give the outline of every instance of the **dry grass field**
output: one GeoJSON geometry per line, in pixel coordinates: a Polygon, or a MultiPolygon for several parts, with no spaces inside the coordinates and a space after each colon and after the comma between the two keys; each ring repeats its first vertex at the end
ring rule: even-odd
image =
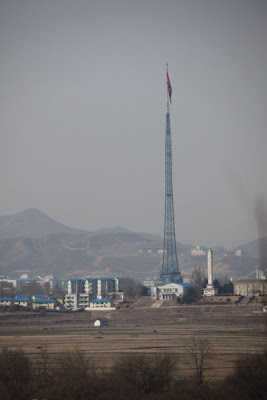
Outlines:
{"type": "Polygon", "coordinates": [[[191,373],[186,352],[187,343],[195,336],[209,339],[211,346],[211,355],[208,361],[208,377],[218,379],[224,377],[230,372],[238,355],[245,353],[257,353],[262,351],[267,343],[266,327],[267,317],[265,313],[260,312],[261,307],[257,304],[245,305],[195,305],[187,306],[183,305],[152,308],[149,300],[138,302],[132,307],[109,312],[98,311],[90,312],[48,312],[44,313],[22,312],[0,312],[0,347],[18,348],[24,350],[29,356],[36,357],[42,347],[46,347],[49,353],[56,354],[68,351],[73,351],[77,348],[89,355],[101,366],[110,369],[114,361],[121,355],[127,353],[152,353],[162,351],[177,355],[178,371],[183,377],[191,373]],[[93,321],[100,317],[108,318],[110,322],[109,326],[93,327],[93,321]]]}

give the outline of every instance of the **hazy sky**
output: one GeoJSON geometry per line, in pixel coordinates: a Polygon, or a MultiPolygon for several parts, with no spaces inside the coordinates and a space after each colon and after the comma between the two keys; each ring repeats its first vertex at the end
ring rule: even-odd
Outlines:
{"type": "Polygon", "coordinates": [[[173,93],[171,116],[173,148],[173,181],[177,240],[184,243],[233,246],[257,238],[257,231],[253,208],[254,199],[260,194],[267,197],[266,173],[267,169],[267,0],[261,0],[75,0],[0,0],[0,48],[1,54],[0,91],[0,182],[1,188],[0,215],[9,214],[33,207],[68,225],[89,230],[120,225],[131,230],[162,234],[164,210],[164,140],[166,100],[165,65],[168,60],[173,93]]]}

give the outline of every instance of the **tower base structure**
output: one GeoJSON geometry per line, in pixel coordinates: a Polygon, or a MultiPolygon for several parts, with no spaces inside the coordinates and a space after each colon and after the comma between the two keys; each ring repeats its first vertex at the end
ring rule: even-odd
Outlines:
{"type": "Polygon", "coordinates": [[[206,287],[203,292],[204,296],[207,297],[212,297],[217,295],[218,294],[218,290],[217,289],[212,286],[214,285],[206,285],[206,287]]]}
{"type": "Polygon", "coordinates": [[[173,283],[175,284],[182,283],[182,281],[180,273],[177,274],[177,273],[170,274],[166,273],[161,273],[160,278],[158,282],[158,285],[164,285],[173,283]]]}

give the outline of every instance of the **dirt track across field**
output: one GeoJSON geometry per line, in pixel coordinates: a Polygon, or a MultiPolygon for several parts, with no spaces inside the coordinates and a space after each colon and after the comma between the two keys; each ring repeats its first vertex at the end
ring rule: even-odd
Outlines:
{"type": "Polygon", "coordinates": [[[185,377],[190,371],[186,349],[187,343],[193,336],[206,338],[210,341],[212,350],[209,362],[209,372],[211,378],[222,378],[230,372],[238,355],[242,353],[254,353],[261,352],[267,346],[266,335],[267,315],[252,307],[239,305],[203,305],[199,306],[184,306],[152,308],[144,306],[107,312],[102,311],[65,313],[57,312],[38,313],[28,312],[0,312],[0,347],[20,348],[33,357],[37,355],[41,347],[45,346],[49,353],[55,354],[67,351],[73,351],[77,348],[89,355],[101,365],[109,369],[117,358],[123,354],[130,353],[152,353],[162,351],[173,353],[177,356],[179,370],[185,377]],[[109,326],[99,327],[93,327],[93,321],[100,317],[109,318],[109,326]]]}

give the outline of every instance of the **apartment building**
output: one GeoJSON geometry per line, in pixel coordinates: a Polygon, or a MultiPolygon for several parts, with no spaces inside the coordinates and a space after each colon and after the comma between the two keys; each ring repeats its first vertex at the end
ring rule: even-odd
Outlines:
{"type": "Polygon", "coordinates": [[[111,278],[102,277],[98,278],[71,279],[68,282],[68,291],[65,296],[64,303],[65,308],[69,309],[73,309],[86,308],[90,306],[90,301],[94,299],[115,298],[122,297],[120,281],[119,278],[111,278]]]}

